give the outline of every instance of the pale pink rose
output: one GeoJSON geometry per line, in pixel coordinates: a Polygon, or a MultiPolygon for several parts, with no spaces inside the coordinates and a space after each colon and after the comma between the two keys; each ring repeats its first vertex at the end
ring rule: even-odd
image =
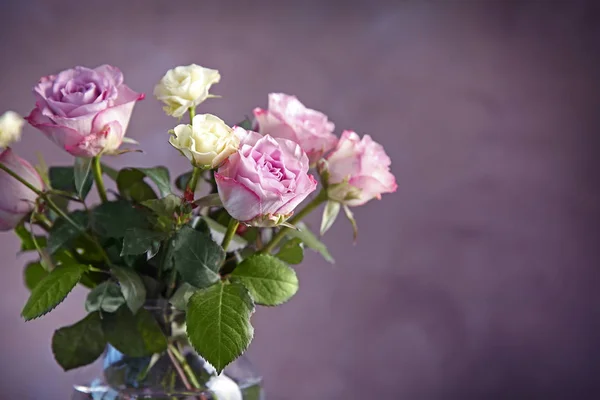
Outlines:
{"type": "Polygon", "coordinates": [[[80,157],[93,157],[102,152],[111,153],[118,149],[123,140],[135,103],[144,98],[144,95],[133,91],[123,83],[123,76],[120,70],[107,64],[93,69],[80,66],[60,72],[60,74],[43,77],[33,89],[36,99],[36,107],[27,118],[29,123],[40,130],[51,140],[73,155],[80,157]]]}
{"type": "Polygon", "coordinates": [[[219,195],[225,208],[232,217],[249,225],[262,226],[272,226],[283,222],[292,215],[293,211],[316,187],[317,183],[313,176],[308,174],[309,164],[308,157],[298,144],[290,140],[265,136],[237,127],[233,130],[241,140],[239,150],[231,155],[215,174],[219,195]]]}
{"type": "Polygon", "coordinates": [[[319,170],[326,181],[329,197],[350,206],[356,206],[364,204],[374,198],[381,199],[381,194],[395,192],[397,188],[395,177],[390,171],[391,161],[383,147],[368,135],[364,135],[362,139],[353,131],[344,131],[337,146],[324,161],[319,164],[319,170]]]}
{"type": "Polygon", "coordinates": [[[254,111],[259,134],[267,134],[276,138],[288,139],[298,143],[307,154],[311,165],[315,163],[327,152],[336,146],[338,139],[333,133],[335,127],[333,123],[329,121],[326,115],[318,111],[307,108],[295,97],[281,93],[270,93],[268,100],[268,111],[257,107],[254,111]]]}
{"type": "MultiPolygon", "coordinates": [[[[37,196],[33,191],[3,170],[0,170],[0,231],[5,231],[13,229],[22,219],[34,209],[35,203],[37,196]]],[[[0,163],[6,166],[26,181],[39,190],[43,190],[44,186],[42,179],[34,168],[25,160],[19,157],[8,147],[0,155],[0,163]]]]}

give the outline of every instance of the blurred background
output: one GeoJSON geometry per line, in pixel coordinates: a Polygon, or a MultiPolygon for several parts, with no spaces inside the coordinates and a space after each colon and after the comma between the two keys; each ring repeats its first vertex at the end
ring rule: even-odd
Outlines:
{"type": "MultiPolygon", "coordinates": [[[[230,123],[238,122],[256,106],[266,106],[268,92],[279,91],[297,95],[307,106],[323,111],[342,129],[368,133],[387,148],[399,186],[398,192],[354,210],[360,229],[358,245],[353,246],[350,223],[341,218],[324,239],[338,263],[333,267],[312,252],[297,269],[302,283],[300,293],[284,307],[259,309],[252,319],[257,332],[248,353],[263,374],[269,399],[591,399],[600,398],[600,244],[600,189],[598,184],[600,29],[600,6],[595,1],[311,1],[85,1],[23,0],[0,2],[0,112],[11,108],[26,116],[35,104],[30,90],[40,77],[77,65],[93,67],[107,62],[120,68],[130,88],[149,94],[136,108],[127,134],[141,142],[146,155],[128,154],[106,161],[112,166],[165,164],[180,173],[188,169],[187,161],[168,145],[166,131],[175,125],[152,95],[152,88],[169,67],[194,63],[221,70],[222,82],[212,90],[224,98],[207,101],[198,110],[217,114],[230,123]]],[[[20,277],[27,258],[13,256],[19,243],[12,233],[0,235],[0,250],[3,262],[0,283],[0,399],[68,399],[79,372],[64,373],[53,359],[49,343],[54,329],[83,317],[84,290],[77,290],[49,316],[26,324],[18,315],[28,295],[20,277]]],[[[71,164],[71,158],[29,126],[16,152],[33,162],[41,151],[48,163],[71,164]]],[[[319,217],[315,215],[308,219],[316,226],[319,217]]]]}

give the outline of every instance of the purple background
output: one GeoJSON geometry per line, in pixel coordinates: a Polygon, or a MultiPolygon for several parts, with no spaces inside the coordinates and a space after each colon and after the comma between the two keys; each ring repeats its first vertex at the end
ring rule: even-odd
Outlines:
{"type": "MultiPolygon", "coordinates": [[[[27,115],[34,103],[30,90],[40,77],[79,64],[93,67],[106,62],[120,67],[132,89],[149,94],[136,108],[128,135],[140,141],[147,155],[132,154],[109,160],[113,166],[166,164],[177,173],[187,169],[187,162],[167,144],[167,131],[175,125],[151,94],[153,86],[168,68],[194,62],[221,70],[222,82],[213,90],[224,98],[206,102],[198,111],[215,113],[234,124],[256,106],[266,106],[267,92],[281,91],[297,95],[306,105],[326,112],[340,130],[347,128],[372,135],[390,154],[399,185],[398,192],[354,210],[361,230],[358,245],[352,246],[350,225],[342,218],[324,239],[338,263],[333,267],[312,253],[298,269],[302,288],[293,301],[279,308],[258,310],[253,319],[257,334],[248,352],[264,374],[270,399],[415,399],[598,398],[600,373],[599,206],[598,168],[600,9],[593,1],[482,2],[376,2],[275,1],[267,3],[226,1],[77,1],[22,0],[0,3],[0,110],[13,109],[27,115]]],[[[28,295],[20,280],[26,257],[15,258],[18,240],[9,233],[0,235],[3,262],[0,284],[0,399],[67,399],[78,373],[63,373],[53,360],[49,342],[54,328],[75,322],[83,315],[84,290],[77,290],[48,317],[25,324],[18,315],[28,295]]],[[[33,162],[39,150],[49,163],[71,163],[70,158],[29,126],[15,150],[33,162]]]]}

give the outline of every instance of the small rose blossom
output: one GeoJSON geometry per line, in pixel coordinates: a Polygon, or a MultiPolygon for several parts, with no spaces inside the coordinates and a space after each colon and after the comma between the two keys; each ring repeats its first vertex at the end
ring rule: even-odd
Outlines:
{"type": "Polygon", "coordinates": [[[330,199],[340,202],[349,206],[356,206],[364,204],[374,198],[381,199],[381,194],[395,192],[397,187],[394,175],[390,171],[391,161],[383,147],[372,139],[368,134],[361,139],[354,131],[344,131],[337,146],[326,159],[319,163],[319,171],[324,179],[330,199]]]}
{"type": "MultiPolygon", "coordinates": [[[[5,231],[13,229],[22,219],[34,209],[35,203],[37,197],[36,193],[3,170],[0,170],[0,231],[5,231]]],[[[0,163],[6,166],[26,181],[39,190],[43,190],[44,185],[42,179],[34,168],[25,160],[19,157],[8,147],[0,155],[0,163]]]]}
{"type": "Polygon", "coordinates": [[[4,148],[9,146],[15,142],[19,141],[21,137],[21,133],[23,125],[25,121],[19,114],[13,111],[6,111],[0,118],[0,148],[4,148]]]}
{"type": "Polygon", "coordinates": [[[210,114],[204,114],[193,117],[192,125],[186,124],[181,124],[175,127],[169,142],[174,147],[180,151],[196,167],[205,167],[215,168],[222,163],[225,159],[238,150],[239,140],[238,136],[234,134],[233,129],[228,126],[219,118],[210,114]]]}
{"type": "Polygon", "coordinates": [[[318,111],[307,108],[295,97],[281,93],[270,93],[268,100],[268,110],[256,108],[254,112],[259,133],[266,134],[276,138],[288,139],[298,143],[307,154],[311,165],[315,163],[327,152],[336,146],[338,139],[333,133],[335,127],[333,123],[329,121],[326,115],[318,111]]]}
{"type": "Polygon", "coordinates": [[[32,125],[40,130],[51,140],[71,154],[78,157],[93,157],[101,153],[111,153],[116,151],[122,143],[135,103],[144,98],[143,94],[136,93],[123,83],[123,76],[119,69],[108,65],[103,65],[94,69],[79,66],[51,76],[43,77],[34,89],[36,100],[36,107],[26,119],[32,125]]]}
{"type": "Polygon", "coordinates": [[[179,66],[168,71],[155,87],[154,94],[157,99],[165,103],[164,111],[169,115],[179,118],[185,114],[190,108],[194,108],[211,96],[209,92],[212,85],[220,82],[220,75],[218,71],[213,69],[205,68],[195,64],[185,66],[179,66]]]}
{"type": "Polygon", "coordinates": [[[225,208],[232,217],[248,225],[259,226],[274,226],[282,223],[293,214],[294,209],[316,188],[317,183],[313,176],[308,174],[309,164],[308,157],[298,144],[290,140],[263,135],[237,127],[233,130],[241,139],[239,150],[228,158],[215,175],[219,195],[225,208]]]}

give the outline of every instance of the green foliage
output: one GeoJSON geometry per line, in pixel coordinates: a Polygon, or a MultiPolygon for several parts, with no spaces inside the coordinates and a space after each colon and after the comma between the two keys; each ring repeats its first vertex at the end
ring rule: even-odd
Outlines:
{"type": "Polygon", "coordinates": [[[114,238],[120,238],[124,237],[127,229],[139,228],[140,229],[149,229],[151,225],[147,211],[143,208],[126,201],[120,200],[117,201],[104,203],[92,210],[91,221],[92,229],[99,235],[103,237],[114,238]]]}
{"type": "MultiPolygon", "coordinates": [[[[48,173],[51,187],[54,189],[74,194],[83,199],[85,199],[92,187],[93,183],[93,178],[89,171],[85,174],[85,163],[78,161],[76,161],[75,167],[66,166],[52,167],[49,168],[48,173]]],[[[83,159],[76,159],[79,160],[85,160],[83,159]]]]}
{"type": "Polygon", "coordinates": [[[168,169],[162,166],[150,168],[138,168],[138,170],[144,174],[153,181],[156,185],[162,198],[172,193],[171,192],[170,175],[168,169]]]}
{"type": "Polygon", "coordinates": [[[31,291],[41,281],[48,276],[49,272],[44,268],[40,262],[34,262],[27,264],[24,270],[24,281],[27,288],[31,291]]]}
{"type": "Polygon", "coordinates": [[[279,259],[273,256],[265,254],[261,254],[251,256],[240,263],[231,275],[232,280],[240,282],[247,288],[255,302],[258,304],[269,306],[275,306],[283,303],[287,301],[297,292],[299,284],[294,270],[279,259]]]}
{"type": "Polygon", "coordinates": [[[146,298],[146,291],[144,283],[138,274],[134,271],[126,268],[113,265],[111,268],[112,273],[114,274],[118,281],[124,298],[130,310],[135,313],[143,306],[146,298]]]}
{"type": "Polygon", "coordinates": [[[190,171],[180,175],[176,178],[175,184],[178,189],[183,192],[184,192],[190,179],[192,175],[192,171],[190,171]]]}
{"type": "Polygon", "coordinates": [[[78,228],[74,227],[71,223],[61,217],[55,222],[49,233],[46,251],[50,254],[53,254],[62,247],[68,245],[71,241],[79,236],[87,229],[88,221],[88,215],[83,211],[75,211],[67,215],[71,220],[77,224],[78,228]]]}
{"type": "Polygon", "coordinates": [[[291,229],[287,231],[287,235],[293,238],[297,238],[299,239],[310,248],[320,253],[327,262],[333,263],[335,262],[333,258],[329,252],[327,248],[308,228],[304,223],[297,223],[296,226],[297,229],[291,229]]]}
{"type": "Polygon", "coordinates": [[[120,352],[132,357],[142,357],[165,351],[167,347],[167,341],[156,320],[148,310],[141,309],[134,315],[127,307],[122,306],[114,313],[109,313],[103,314],[102,323],[102,328],[106,340],[120,352]]]}
{"type": "Polygon", "coordinates": [[[91,171],[92,167],[92,158],[75,158],[74,175],[74,184],[77,194],[80,199],[85,199],[91,188],[93,183],[93,179],[91,171]]]}
{"type": "Polygon", "coordinates": [[[162,232],[158,232],[150,230],[136,228],[126,229],[123,241],[123,247],[121,252],[121,256],[143,254],[150,250],[155,243],[165,239],[167,235],[162,232]]]}
{"type": "Polygon", "coordinates": [[[252,299],[244,286],[237,283],[219,283],[194,293],[188,301],[187,316],[187,334],[190,342],[199,354],[220,373],[226,366],[242,354],[247,348],[252,340],[254,331],[250,321],[250,317],[254,310],[254,305],[252,299]]]}
{"type": "Polygon", "coordinates": [[[37,251],[36,242],[38,246],[43,248],[47,246],[47,237],[39,235],[33,235],[22,223],[15,228],[15,232],[21,241],[21,251],[37,251]]]}
{"type": "Polygon", "coordinates": [[[331,227],[337,218],[341,207],[340,203],[335,201],[329,200],[324,208],[320,230],[320,235],[324,235],[331,227]]]}
{"type": "Polygon", "coordinates": [[[101,283],[89,292],[86,300],[85,307],[86,311],[91,312],[97,311],[114,312],[126,302],[119,286],[113,282],[107,281],[101,283]]]}
{"type": "Polygon", "coordinates": [[[152,188],[143,180],[146,176],[143,172],[138,169],[132,168],[128,168],[119,171],[116,182],[120,194],[127,200],[138,202],[142,202],[148,200],[157,198],[157,196],[152,188]]]}
{"type": "Polygon", "coordinates": [[[199,290],[186,282],[182,283],[169,300],[173,307],[178,310],[184,311],[186,310],[189,299],[193,294],[199,290]]]}
{"type": "Polygon", "coordinates": [[[287,241],[281,245],[278,252],[275,256],[289,264],[299,264],[303,261],[304,255],[304,250],[302,244],[302,240],[298,238],[294,238],[287,241]]]}
{"type": "Polygon", "coordinates": [[[173,258],[175,267],[184,281],[198,288],[204,288],[220,280],[218,271],[225,258],[225,253],[221,247],[217,244],[205,233],[196,230],[188,226],[185,226],[177,232],[173,240],[173,258]]]}
{"type": "Polygon", "coordinates": [[[87,270],[87,266],[78,264],[69,264],[59,266],[43,279],[34,287],[28,300],[21,313],[25,320],[29,320],[40,317],[53,309],[60,304],[77,283],[81,277],[83,273],[87,270]]]}
{"type": "Polygon", "coordinates": [[[52,351],[57,362],[65,371],[87,365],[95,361],[101,355],[105,348],[106,342],[102,329],[101,320],[98,313],[94,312],[89,314],[82,320],[73,325],[56,330],[52,339],[52,351]]]}

